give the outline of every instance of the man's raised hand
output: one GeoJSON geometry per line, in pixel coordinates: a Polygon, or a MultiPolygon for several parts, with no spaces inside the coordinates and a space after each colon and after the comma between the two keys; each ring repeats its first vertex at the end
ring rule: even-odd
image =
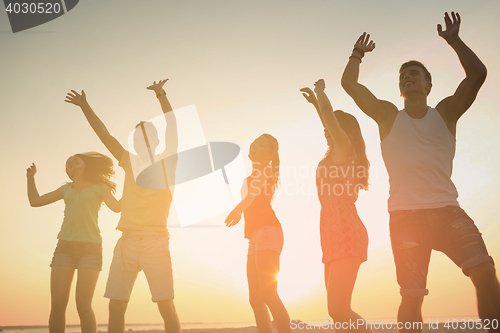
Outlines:
{"type": "Polygon", "coordinates": [[[444,39],[448,42],[449,42],[451,38],[455,37],[459,37],[458,36],[461,20],[459,13],[451,12],[451,19],[447,12],[445,12],[444,20],[446,25],[446,30],[443,31],[441,24],[437,25],[438,34],[444,39]]]}
{"type": "Polygon", "coordinates": [[[157,93],[163,91],[163,86],[168,80],[169,79],[166,79],[158,81],[158,84],[155,80],[153,83],[153,84],[147,87],[148,90],[152,90],[156,92],[157,93]]]}
{"type": "Polygon", "coordinates": [[[71,90],[71,92],[67,94],[65,101],[69,103],[76,104],[74,105],[81,106],[87,103],[86,99],[86,95],[84,91],[83,89],[81,93],[81,94],[73,90],[71,90]]]}
{"type": "Polygon", "coordinates": [[[358,48],[362,50],[366,53],[367,52],[371,52],[375,48],[375,44],[372,39],[371,41],[370,39],[370,35],[365,32],[358,38],[353,48],[358,48]]]}

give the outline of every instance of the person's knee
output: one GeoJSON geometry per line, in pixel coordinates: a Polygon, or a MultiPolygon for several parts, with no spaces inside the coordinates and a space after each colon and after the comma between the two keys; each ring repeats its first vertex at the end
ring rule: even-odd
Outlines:
{"type": "Polygon", "coordinates": [[[276,290],[269,290],[269,291],[264,293],[263,297],[264,303],[271,307],[273,306],[281,303],[281,299],[280,299],[278,294],[276,290]]]}
{"type": "Polygon", "coordinates": [[[124,316],[127,308],[128,302],[119,300],[112,300],[111,298],[109,305],[109,312],[110,316],[124,316]]]}
{"type": "Polygon", "coordinates": [[[249,302],[251,306],[254,310],[266,305],[264,298],[261,295],[255,294],[250,294],[249,297],[249,302]]]}
{"type": "Polygon", "coordinates": [[[92,311],[91,302],[92,301],[77,299],[76,304],[77,311],[79,315],[84,315],[92,311]]]}
{"type": "Polygon", "coordinates": [[[159,301],[157,303],[160,313],[164,319],[176,317],[176,311],[173,299],[169,299],[165,300],[159,301]]]}
{"type": "Polygon", "coordinates": [[[51,311],[54,312],[65,312],[68,304],[68,299],[66,298],[58,298],[54,299],[54,297],[51,301],[51,311]]]}
{"type": "Polygon", "coordinates": [[[468,274],[471,278],[476,288],[492,288],[493,286],[498,284],[498,280],[496,274],[496,269],[492,263],[484,263],[473,267],[469,269],[468,274]]]}

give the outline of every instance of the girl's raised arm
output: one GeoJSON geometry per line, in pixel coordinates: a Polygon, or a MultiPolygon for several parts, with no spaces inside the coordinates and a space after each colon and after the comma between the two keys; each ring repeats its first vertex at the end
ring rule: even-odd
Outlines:
{"type": "Polygon", "coordinates": [[[310,88],[306,87],[303,88],[299,90],[304,93],[303,94],[303,95],[307,101],[311,103],[315,108],[318,114],[323,125],[325,131],[327,131],[327,128],[321,112],[319,106],[318,101],[314,93],[310,88]]]}
{"type": "Polygon", "coordinates": [[[59,188],[53,191],[40,196],[37,190],[34,178],[34,176],[36,173],[36,167],[34,163],[27,169],[27,189],[29,202],[32,207],[38,207],[50,204],[59,200],[63,199],[62,195],[59,188]]]}
{"type": "Polygon", "coordinates": [[[351,149],[351,143],[347,135],[340,125],[335,115],[331,104],[327,96],[324,91],[325,87],[324,79],[319,79],[315,84],[315,92],[317,97],[319,109],[323,119],[324,125],[334,142],[337,147],[338,151],[343,153],[347,155],[351,149]]]}
{"type": "Polygon", "coordinates": [[[102,194],[102,198],[104,202],[112,211],[117,213],[121,212],[121,199],[119,200],[116,199],[111,190],[112,189],[106,189],[102,194]]]}

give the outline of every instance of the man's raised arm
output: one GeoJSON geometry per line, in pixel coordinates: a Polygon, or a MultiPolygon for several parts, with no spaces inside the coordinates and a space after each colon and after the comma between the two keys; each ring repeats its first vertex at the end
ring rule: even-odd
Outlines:
{"type": "Polygon", "coordinates": [[[163,88],[164,84],[169,80],[167,79],[158,81],[158,84],[155,80],[152,85],[148,86],[147,89],[154,91],[157,97],[163,111],[167,125],[167,128],[165,132],[165,142],[166,148],[165,153],[167,153],[167,156],[177,156],[178,146],[178,140],[177,121],[171,105],[163,88]]]}
{"type": "Polygon", "coordinates": [[[349,96],[350,95],[361,110],[373,119],[380,125],[384,120],[389,112],[398,112],[397,108],[392,103],[378,99],[363,85],[358,82],[360,64],[365,53],[370,52],[375,48],[375,43],[370,40],[370,34],[363,33],[358,39],[344,71],[341,81],[341,85],[349,96]]]}
{"type": "Polygon", "coordinates": [[[164,151],[166,158],[161,162],[165,172],[172,196],[174,193],[178,155],[178,136],[177,121],[171,105],[163,88],[164,84],[169,80],[167,79],[158,81],[158,84],[155,80],[152,85],[148,86],[147,89],[154,91],[158,99],[165,117],[166,124],[167,126],[165,132],[165,151],[164,151]]]}
{"type": "Polygon", "coordinates": [[[86,99],[86,94],[82,89],[81,95],[72,89],[71,92],[67,94],[65,101],[79,106],[82,110],[89,123],[95,132],[106,147],[115,158],[120,161],[122,155],[125,149],[123,147],[109,132],[105,126],[102,122],[97,116],[88,103],[86,99]]]}
{"type": "Polygon", "coordinates": [[[461,21],[460,15],[451,11],[451,19],[448,13],[446,13],[444,19],[446,26],[446,30],[442,31],[442,26],[438,23],[438,34],[455,50],[464,69],[466,74],[465,78],[460,84],[453,95],[446,98],[440,102],[436,108],[439,110],[444,110],[449,122],[455,123],[466,110],[471,106],[475,99],[479,90],[486,79],[487,71],[485,66],[472,50],[464,43],[458,35],[461,21]]]}

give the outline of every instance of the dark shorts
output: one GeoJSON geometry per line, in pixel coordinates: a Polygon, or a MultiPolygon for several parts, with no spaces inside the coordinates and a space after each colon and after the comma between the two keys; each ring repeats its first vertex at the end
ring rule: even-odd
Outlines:
{"type": "Polygon", "coordinates": [[[78,242],[62,240],[59,240],[54,253],[50,266],[68,266],[76,269],[83,268],[88,268],[100,271],[102,270],[102,244],[98,243],[78,242]]]}
{"type": "Polygon", "coordinates": [[[459,206],[447,206],[442,208],[398,211],[390,212],[390,232],[392,249],[396,266],[397,279],[401,288],[400,292],[402,296],[422,297],[428,294],[426,283],[429,263],[432,250],[440,251],[447,255],[457,266],[461,267],[464,274],[468,276],[469,269],[483,263],[493,263],[493,259],[489,256],[483,240],[481,234],[470,217],[459,206]]]}

